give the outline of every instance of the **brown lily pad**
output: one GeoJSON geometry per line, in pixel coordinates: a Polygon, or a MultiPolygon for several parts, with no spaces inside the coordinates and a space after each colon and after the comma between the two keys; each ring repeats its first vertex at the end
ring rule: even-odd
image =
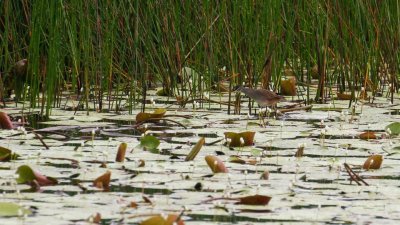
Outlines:
{"type": "Polygon", "coordinates": [[[372,169],[379,169],[381,166],[383,160],[383,156],[381,155],[370,155],[367,160],[364,162],[363,169],[367,170],[372,169]]]}
{"type": "Polygon", "coordinates": [[[359,135],[360,139],[364,140],[375,139],[377,138],[374,132],[370,131],[368,131],[363,133],[362,133],[359,135]]]}
{"type": "Polygon", "coordinates": [[[271,199],[271,197],[270,196],[258,195],[254,195],[252,196],[247,196],[239,198],[237,199],[240,201],[235,204],[250,205],[267,205],[271,199]]]}
{"type": "Polygon", "coordinates": [[[230,147],[250,146],[253,145],[254,141],[255,132],[250,131],[246,131],[246,132],[237,133],[233,132],[226,132],[224,133],[225,137],[225,139],[230,139],[229,146],[230,147]],[[240,140],[242,138],[244,143],[242,144],[240,140]]]}
{"type": "Polygon", "coordinates": [[[215,156],[209,155],[205,157],[206,162],[213,172],[214,173],[227,173],[228,171],[228,170],[225,166],[222,160],[215,156]]]}

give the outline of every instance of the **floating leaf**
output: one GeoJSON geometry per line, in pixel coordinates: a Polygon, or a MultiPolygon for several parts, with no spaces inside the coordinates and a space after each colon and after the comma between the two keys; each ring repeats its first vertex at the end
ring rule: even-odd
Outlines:
{"type": "Polygon", "coordinates": [[[383,159],[382,155],[370,155],[367,160],[364,162],[363,169],[367,170],[372,169],[379,169],[381,166],[383,159]]]}
{"type": "Polygon", "coordinates": [[[187,156],[185,159],[185,161],[190,161],[194,159],[204,144],[205,142],[205,138],[203,137],[201,137],[194,147],[193,147],[191,151],[187,156]]]}
{"type": "Polygon", "coordinates": [[[27,215],[31,215],[32,213],[32,211],[14,203],[8,202],[0,202],[0,217],[11,217],[27,215]]]}
{"type": "Polygon", "coordinates": [[[246,164],[246,161],[237,156],[234,156],[230,157],[230,158],[229,162],[234,163],[242,164],[246,164]]]}
{"type": "Polygon", "coordinates": [[[400,133],[400,122],[394,122],[390,124],[385,127],[385,131],[386,131],[390,130],[390,134],[393,135],[399,135],[400,133]]]}
{"type": "Polygon", "coordinates": [[[157,119],[161,118],[165,115],[166,111],[166,109],[162,108],[157,108],[159,109],[154,109],[156,110],[152,113],[141,112],[137,114],[136,119],[136,123],[140,123],[150,119],[157,119]]]}
{"type": "Polygon", "coordinates": [[[141,222],[140,225],[164,225],[166,221],[161,215],[157,215],[152,217],[151,217],[141,222]]]}
{"type": "Polygon", "coordinates": [[[250,159],[246,160],[241,158],[237,156],[232,156],[229,161],[232,163],[246,164],[255,165],[257,163],[256,159],[250,159]]]}
{"type": "Polygon", "coordinates": [[[374,132],[370,131],[368,131],[363,133],[362,133],[359,135],[360,139],[364,140],[375,139],[377,138],[374,132]]]}
{"type": "Polygon", "coordinates": [[[349,94],[341,93],[337,93],[337,99],[340,100],[351,100],[352,98],[353,97],[349,94]]]}
{"type": "Polygon", "coordinates": [[[267,205],[271,199],[271,197],[262,195],[252,195],[254,196],[249,196],[238,198],[239,202],[235,203],[237,204],[250,205],[267,205]]]}
{"type": "Polygon", "coordinates": [[[0,128],[3,129],[13,129],[13,125],[8,115],[4,112],[0,112],[0,128]]]}
{"type": "Polygon", "coordinates": [[[18,168],[16,173],[18,173],[19,177],[17,178],[17,182],[20,183],[25,183],[30,185],[34,185],[36,184],[40,186],[46,186],[55,185],[59,182],[56,179],[51,177],[45,176],[33,170],[28,166],[27,165],[23,165],[18,168]]]}
{"type": "Polygon", "coordinates": [[[291,96],[295,96],[297,95],[296,90],[296,78],[294,77],[290,77],[290,78],[285,80],[281,80],[281,94],[284,95],[291,96]]]}
{"type": "Polygon", "coordinates": [[[157,148],[160,144],[160,142],[156,137],[149,135],[145,135],[147,136],[143,136],[140,140],[140,146],[147,150],[151,151],[157,149],[157,148]]]}
{"type": "Polygon", "coordinates": [[[225,166],[222,160],[215,156],[209,155],[205,157],[206,162],[213,172],[214,173],[227,173],[228,171],[228,170],[225,166]]]}
{"type": "Polygon", "coordinates": [[[181,220],[179,216],[174,214],[169,214],[166,220],[165,218],[160,215],[158,215],[151,217],[144,221],[139,224],[141,225],[175,225],[173,224],[179,225],[183,225],[185,224],[183,220],[181,220]]]}
{"type": "Polygon", "coordinates": [[[230,139],[229,146],[230,147],[237,147],[241,146],[241,143],[240,138],[243,138],[244,143],[243,146],[248,146],[253,145],[254,141],[255,132],[250,131],[246,131],[246,132],[237,133],[233,132],[226,132],[224,133],[225,137],[225,139],[230,139]]]}
{"type": "Polygon", "coordinates": [[[112,172],[108,171],[107,172],[97,178],[93,181],[93,185],[97,187],[98,188],[102,189],[106,191],[110,190],[109,189],[110,180],[111,176],[111,173],[112,172]]]}
{"type": "Polygon", "coordinates": [[[166,221],[165,225],[183,225],[185,224],[183,220],[181,220],[179,215],[173,214],[169,214],[166,221]]]}
{"type": "Polygon", "coordinates": [[[19,156],[18,154],[12,153],[12,151],[6,148],[0,146],[0,161],[8,161],[17,159],[19,156]]]}
{"type": "Polygon", "coordinates": [[[116,162],[122,162],[124,161],[127,147],[127,144],[125,143],[121,143],[118,148],[118,151],[116,157],[116,162]]]}

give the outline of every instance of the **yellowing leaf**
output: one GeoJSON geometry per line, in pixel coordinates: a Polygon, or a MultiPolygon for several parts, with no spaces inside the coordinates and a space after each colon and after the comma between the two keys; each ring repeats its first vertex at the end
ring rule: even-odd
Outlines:
{"type": "Polygon", "coordinates": [[[228,170],[225,166],[222,160],[215,156],[209,155],[205,157],[206,162],[213,172],[214,173],[227,173],[228,171],[228,170]]]}
{"type": "Polygon", "coordinates": [[[10,149],[6,148],[0,146],[0,161],[8,161],[13,160],[18,158],[19,156],[18,154],[12,153],[12,151],[10,149]]]}
{"type": "Polygon", "coordinates": [[[367,170],[372,169],[379,169],[381,166],[383,160],[383,156],[381,155],[372,155],[368,157],[368,158],[365,162],[363,166],[363,169],[367,170]]]}
{"type": "Polygon", "coordinates": [[[166,111],[166,109],[162,108],[158,108],[152,113],[141,112],[137,114],[136,119],[136,123],[140,123],[150,119],[157,119],[161,118],[165,115],[166,111]]]}

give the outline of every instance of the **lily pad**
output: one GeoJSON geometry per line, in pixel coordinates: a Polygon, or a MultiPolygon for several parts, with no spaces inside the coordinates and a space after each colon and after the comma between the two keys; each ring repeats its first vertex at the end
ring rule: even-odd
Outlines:
{"type": "Polygon", "coordinates": [[[393,135],[399,135],[400,133],[400,122],[394,122],[390,124],[385,127],[386,132],[387,131],[390,131],[390,134],[393,135]]]}
{"type": "Polygon", "coordinates": [[[32,211],[14,203],[6,202],[0,202],[0,217],[12,217],[26,215],[31,215],[32,213],[32,211]]]}
{"type": "Polygon", "coordinates": [[[363,169],[367,170],[372,169],[379,169],[381,166],[383,160],[383,156],[381,155],[372,155],[368,157],[368,158],[365,162],[363,166],[363,169]]]}
{"type": "Polygon", "coordinates": [[[149,113],[143,112],[138,113],[136,117],[136,123],[140,123],[150,119],[157,119],[161,118],[165,115],[166,111],[166,109],[162,108],[157,108],[159,109],[155,109],[153,113],[149,113]]]}
{"type": "Polygon", "coordinates": [[[21,183],[19,184],[25,183],[30,185],[34,185],[45,186],[54,185],[58,183],[56,179],[51,177],[45,176],[33,170],[28,166],[27,165],[23,165],[18,168],[16,174],[17,172],[19,176],[17,179],[17,183],[21,183]]]}
{"type": "Polygon", "coordinates": [[[155,137],[150,135],[146,135],[140,139],[140,146],[144,148],[145,150],[149,150],[150,151],[156,149],[160,145],[160,141],[155,137]]]}
{"type": "Polygon", "coordinates": [[[253,145],[254,141],[255,132],[250,131],[246,131],[246,132],[237,133],[233,132],[226,132],[224,133],[225,137],[225,139],[230,139],[230,143],[228,140],[229,147],[249,146],[253,145]]]}
{"type": "Polygon", "coordinates": [[[225,165],[222,160],[215,156],[209,155],[205,157],[205,159],[208,165],[213,172],[214,173],[227,173],[228,171],[228,170],[225,166],[225,165]]]}
{"type": "Polygon", "coordinates": [[[18,154],[12,153],[12,151],[11,150],[0,146],[0,161],[5,161],[14,160],[18,158],[19,156],[18,154]]]}

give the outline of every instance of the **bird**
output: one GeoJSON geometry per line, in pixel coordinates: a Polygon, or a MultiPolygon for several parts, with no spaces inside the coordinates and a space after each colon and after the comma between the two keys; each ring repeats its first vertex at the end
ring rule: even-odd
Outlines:
{"type": "Polygon", "coordinates": [[[240,86],[235,90],[243,93],[258,103],[260,107],[267,107],[274,106],[279,102],[284,99],[284,97],[275,93],[275,92],[264,89],[254,89],[246,87],[240,86]]]}

